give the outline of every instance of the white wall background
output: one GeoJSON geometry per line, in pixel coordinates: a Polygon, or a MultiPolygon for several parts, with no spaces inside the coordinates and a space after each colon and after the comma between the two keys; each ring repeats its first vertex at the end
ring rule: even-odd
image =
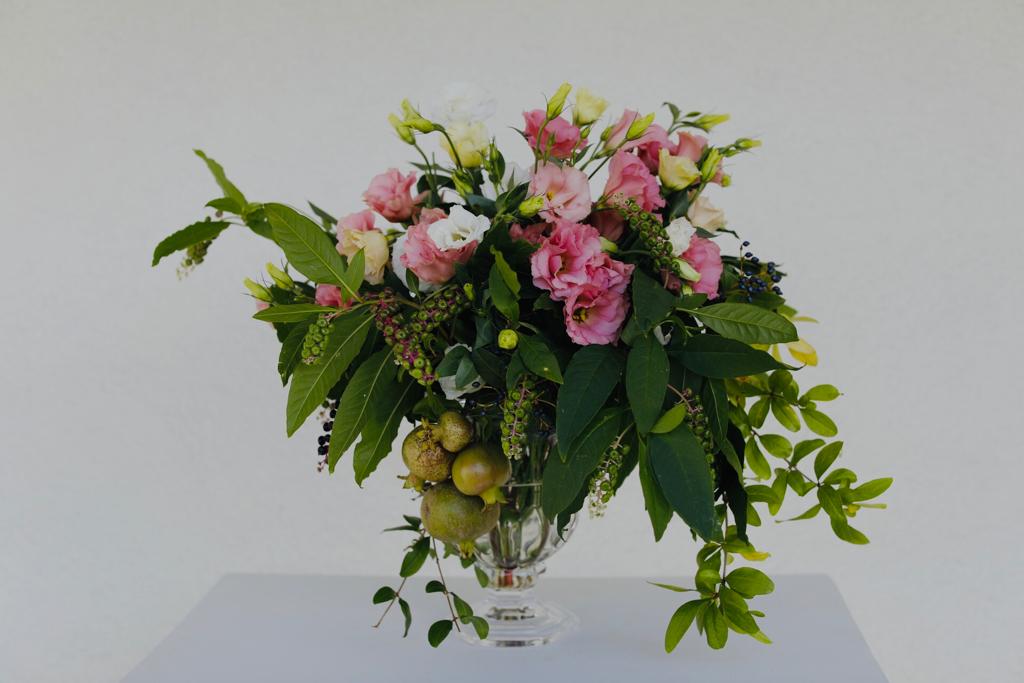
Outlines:
{"type": "MultiPolygon", "coordinates": [[[[377,531],[416,507],[396,485],[392,460],[359,492],[345,467],[332,479],[314,472],[315,427],[285,440],[275,341],[251,316],[240,282],[277,256],[270,244],[239,230],[218,239],[204,268],[178,283],[172,262],[150,270],[150,250],[162,236],[196,219],[216,190],[191,148],[206,148],[253,199],[300,203],[309,198],[340,214],[356,210],[369,176],[409,158],[384,121],[403,96],[426,101],[433,88],[458,79],[486,83],[500,99],[497,130],[564,80],[591,86],[621,106],[650,110],[667,98],[689,107],[733,113],[721,136],[758,135],[766,146],[733,164],[735,187],[717,193],[734,226],[793,272],[785,290],[794,303],[823,322],[807,332],[824,364],[802,381],[835,381],[847,394],[834,405],[852,465],[865,476],[895,475],[889,511],[857,518],[874,543],[861,549],[836,542],[821,521],[764,528],[759,537],[775,572],[820,571],[834,576],[884,669],[894,682],[1021,680],[1020,448],[1021,228],[1024,9],[1018,2],[628,2],[404,3],[36,2],[0,1],[0,279],[0,681],[114,681],[139,661],[225,571],[394,573],[402,540],[377,531]]],[[[550,568],[553,575],[693,575],[693,548],[679,525],[655,547],[637,487],[633,484],[615,500],[605,520],[587,522],[550,568]]]]}

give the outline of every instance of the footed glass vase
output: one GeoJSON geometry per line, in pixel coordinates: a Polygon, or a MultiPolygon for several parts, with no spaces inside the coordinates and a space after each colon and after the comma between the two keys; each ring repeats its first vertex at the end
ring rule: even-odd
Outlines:
{"type": "Polygon", "coordinates": [[[541,475],[543,462],[551,450],[553,439],[537,437],[529,440],[527,452],[522,460],[514,462],[512,480],[502,489],[507,501],[503,503],[498,524],[490,533],[479,538],[475,541],[476,565],[487,577],[486,598],[474,605],[476,613],[485,617],[490,625],[488,637],[482,640],[463,629],[463,634],[471,642],[488,646],[509,647],[538,645],[548,643],[573,630],[579,625],[578,616],[554,603],[538,600],[533,589],[545,569],[544,562],[566,543],[576,524],[576,515],[554,521],[547,520],[541,509],[541,475]]]}

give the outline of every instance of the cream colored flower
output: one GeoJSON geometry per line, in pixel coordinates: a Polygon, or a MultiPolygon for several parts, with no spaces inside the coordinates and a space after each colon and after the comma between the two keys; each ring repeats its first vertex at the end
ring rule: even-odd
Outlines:
{"type": "Polygon", "coordinates": [[[688,158],[680,156],[672,156],[664,146],[659,152],[659,177],[664,185],[671,190],[680,190],[687,187],[700,177],[700,173],[693,161],[688,158]]]}
{"type": "Polygon", "coordinates": [[[681,217],[673,220],[665,227],[665,231],[670,240],[672,247],[673,255],[678,257],[689,248],[691,239],[695,233],[695,229],[686,218],[681,217]]]}
{"type": "Polygon", "coordinates": [[[383,280],[384,269],[389,260],[389,251],[387,239],[380,230],[374,229],[362,231],[342,229],[337,248],[340,253],[348,258],[352,258],[359,250],[363,250],[364,256],[364,273],[366,281],[371,284],[380,284],[383,280]]]}
{"type": "Polygon", "coordinates": [[[687,217],[693,226],[712,233],[726,226],[726,220],[724,211],[714,206],[705,197],[701,196],[690,206],[687,212],[687,217]]]}
{"type": "Polygon", "coordinates": [[[576,99],[573,113],[574,123],[578,126],[591,124],[598,120],[608,106],[608,101],[595,94],[587,88],[582,87],[577,89],[576,94],[576,99]]]}
{"type": "Polygon", "coordinates": [[[441,137],[441,145],[455,162],[457,152],[459,160],[464,167],[471,168],[478,167],[483,163],[484,155],[490,145],[490,138],[486,126],[480,121],[474,122],[458,122],[454,123],[446,129],[449,136],[454,146],[454,152],[447,138],[441,137]]]}

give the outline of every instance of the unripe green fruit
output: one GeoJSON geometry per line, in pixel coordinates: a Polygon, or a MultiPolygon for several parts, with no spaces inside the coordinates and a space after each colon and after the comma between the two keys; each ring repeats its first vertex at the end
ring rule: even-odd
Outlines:
{"type": "Polygon", "coordinates": [[[440,441],[442,446],[447,450],[456,453],[471,443],[473,436],[473,427],[469,420],[461,414],[453,410],[449,410],[442,413],[434,430],[434,434],[440,441]]]}
{"type": "Polygon", "coordinates": [[[486,505],[480,497],[461,494],[451,482],[444,482],[430,488],[424,495],[421,504],[421,516],[425,530],[435,539],[458,545],[465,544],[487,533],[498,523],[500,505],[486,505]]]}
{"type": "Polygon", "coordinates": [[[508,458],[496,447],[490,444],[476,443],[463,450],[457,455],[452,467],[452,479],[455,486],[459,491],[467,495],[480,496],[487,502],[491,503],[503,500],[500,489],[511,478],[511,464],[508,458]]]}
{"type": "Polygon", "coordinates": [[[404,440],[402,446],[402,457],[411,474],[424,481],[442,481],[450,477],[451,465],[455,455],[446,450],[442,446],[434,437],[431,429],[423,427],[417,427],[404,440]]]}

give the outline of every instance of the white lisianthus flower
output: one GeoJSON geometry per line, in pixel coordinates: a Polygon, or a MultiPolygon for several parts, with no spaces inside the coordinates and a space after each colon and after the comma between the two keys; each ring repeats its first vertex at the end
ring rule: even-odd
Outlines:
{"type": "Polygon", "coordinates": [[[448,153],[454,163],[456,159],[456,152],[461,163],[465,168],[473,168],[478,167],[482,164],[490,143],[489,133],[485,125],[479,121],[473,122],[456,122],[448,125],[446,131],[451,140],[452,144],[448,143],[448,138],[442,136],[440,140],[442,148],[448,153]]]}
{"type": "Polygon", "coordinates": [[[689,248],[690,240],[696,232],[695,229],[685,217],[681,217],[675,219],[665,227],[665,231],[671,242],[674,256],[679,256],[689,248]]]}
{"type": "Polygon", "coordinates": [[[587,88],[583,87],[577,89],[576,94],[576,100],[573,117],[576,125],[585,125],[595,123],[601,116],[609,104],[606,100],[596,95],[587,88]]]}
{"type": "Polygon", "coordinates": [[[708,232],[714,232],[726,226],[726,218],[723,210],[712,205],[710,201],[701,195],[689,208],[687,212],[687,216],[691,224],[708,232]]]}
{"type": "Polygon", "coordinates": [[[478,216],[457,205],[452,207],[448,217],[434,222],[427,227],[427,233],[436,246],[441,250],[458,249],[473,241],[479,242],[490,226],[490,221],[485,215],[478,216]]]}
{"type": "Polygon", "coordinates": [[[496,110],[496,102],[487,90],[476,84],[464,82],[455,82],[444,87],[439,94],[438,100],[431,108],[431,118],[447,127],[457,123],[465,123],[480,122],[492,117],[496,110]]]}

